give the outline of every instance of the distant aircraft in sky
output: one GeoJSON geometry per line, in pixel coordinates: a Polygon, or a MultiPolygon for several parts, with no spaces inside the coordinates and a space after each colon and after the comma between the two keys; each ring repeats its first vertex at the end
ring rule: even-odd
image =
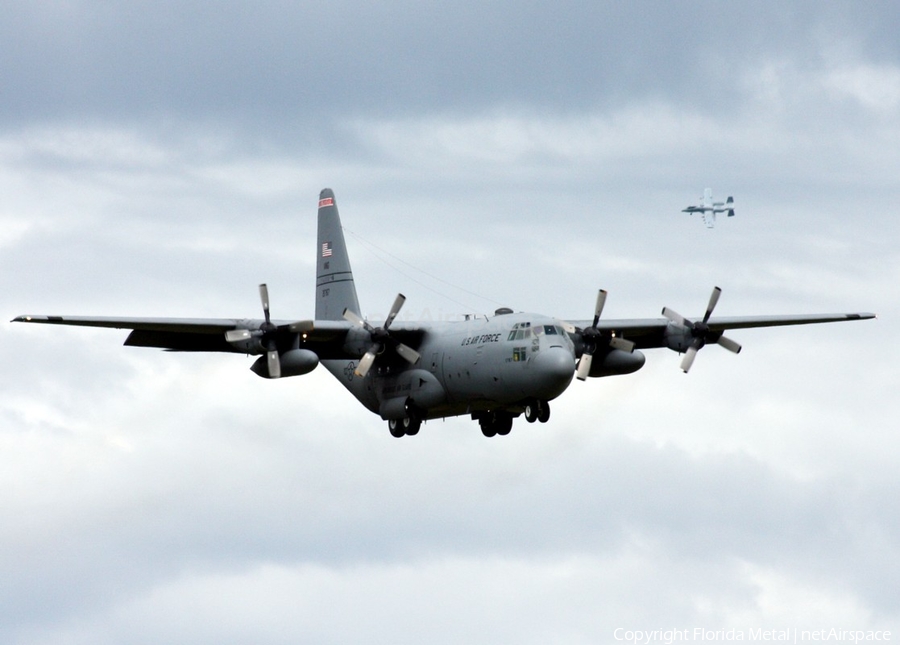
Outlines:
{"type": "MultiPolygon", "coordinates": [[[[643,349],[666,348],[684,354],[680,369],[688,373],[698,351],[712,343],[737,354],[742,346],[724,335],[728,330],[873,319],[873,313],[856,313],[711,317],[722,290],[715,287],[703,316],[686,318],[666,307],[658,318],[600,319],[608,292],[598,292],[592,320],[566,322],[552,315],[516,312],[502,307],[490,315],[467,316],[463,322],[401,321],[396,318],[406,298],[398,294],[385,321],[374,325],[362,316],[334,193],[326,188],[319,195],[314,319],[273,320],[270,316],[269,293],[265,284],[260,285],[263,319],[219,319],[22,315],[15,322],[131,329],[124,345],[160,348],[177,352],[223,352],[258,356],[251,371],[266,379],[304,375],[321,363],[359,402],[386,421],[393,436],[416,435],[423,421],[466,414],[479,423],[484,436],[508,435],[516,417],[523,416],[529,422],[549,420],[550,403],[576,380],[632,373],[644,366],[643,349]]],[[[508,269],[510,263],[497,265],[498,272],[508,269]]]]}
{"type": "Polygon", "coordinates": [[[705,224],[707,228],[713,228],[715,224],[715,215],[718,213],[727,212],[729,218],[735,216],[733,196],[729,196],[725,202],[713,202],[711,188],[705,188],[703,198],[702,196],[700,205],[688,206],[680,212],[692,214],[695,213],[702,213],[705,224]]]}

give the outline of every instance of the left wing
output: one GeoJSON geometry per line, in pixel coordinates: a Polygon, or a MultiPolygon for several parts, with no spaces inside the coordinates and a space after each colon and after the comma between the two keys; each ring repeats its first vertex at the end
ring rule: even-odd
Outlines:
{"type": "Polygon", "coordinates": [[[724,335],[727,330],[766,327],[814,324],[872,319],[876,317],[873,313],[852,313],[744,316],[712,318],[712,314],[721,294],[721,288],[714,287],[706,311],[702,318],[691,320],[666,307],[662,311],[663,318],[649,319],[600,320],[607,293],[601,290],[598,294],[594,320],[571,323],[575,329],[568,331],[585,358],[586,365],[579,368],[579,379],[589,371],[592,354],[603,346],[629,352],[637,348],[641,349],[663,347],[685,354],[681,367],[685,372],[689,371],[697,352],[710,342],[718,344],[735,353],[741,352],[741,345],[724,335]]]}
{"type": "MultiPolygon", "coordinates": [[[[709,343],[715,343],[734,353],[740,353],[742,346],[723,334],[726,330],[735,329],[813,324],[871,319],[877,317],[871,313],[822,314],[775,316],[754,316],[711,318],[707,317],[695,322],[684,318],[668,309],[663,309],[664,319],[609,320],[595,323],[593,332],[589,322],[574,323],[577,327],[573,337],[576,342],[581,341],[583,354],[593,354],[598,346],[598,338],[606,338],[605,344],[614,349],[629,350],[665,347],[684,355],[680,368],[686,373],[689,371],[699,350],[709,343]]],[[[590,369],[590,356],[584,368],[578,372],[581,379],[590,369]]]]}
{"type": "MultiPolygon", "coordinates": [[[[804,325],[872,319],[878,317],[872,313],[841,313],[839,314],[816,314],[757,316],[746,316],[711,318],[706,323],[709,329],[709,340],[714,341],[727,330],[768,327],[804,325]]],[[[666,333],[670,326],[679,326],[667,318],[656,318],[652,319],[636,319],[600,320],[596,326],[598,332],[623,338],[634,342],[636,348],[643,349],[667,347],[666,333]]],[[[591,326],[591,321],[571,321],[575,327],[582,330],[591,326]]]]}

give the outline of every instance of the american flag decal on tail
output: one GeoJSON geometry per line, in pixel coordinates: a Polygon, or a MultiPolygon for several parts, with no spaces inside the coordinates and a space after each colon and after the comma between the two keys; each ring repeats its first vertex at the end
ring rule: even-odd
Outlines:
{"type": "Polygon", "coordinates": [[[322,244],[322,257],[328,257],[332,256],[332,249],[331,242],[326,242],[322,244]]]}

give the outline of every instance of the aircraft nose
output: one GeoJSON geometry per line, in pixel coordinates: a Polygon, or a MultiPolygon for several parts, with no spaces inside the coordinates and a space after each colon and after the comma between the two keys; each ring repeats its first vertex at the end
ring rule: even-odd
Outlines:
{"type": "Polygon", "coordinates": [[[550,400],[558,396],[568,387],[574,376],[576,367],[573,354],[562,347],[551,347],[538,353],[533,359],[536,375],[537,392],[533,395],[539,399],[550,400]]]}

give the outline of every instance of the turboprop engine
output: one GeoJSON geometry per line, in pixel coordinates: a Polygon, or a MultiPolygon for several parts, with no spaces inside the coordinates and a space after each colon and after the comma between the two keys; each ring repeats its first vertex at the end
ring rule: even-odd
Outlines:
{"type": "Polygon", "coordinates": [[[594,354],[587,376],[594,378],[615,375],[629,374],[638,371],[645,363],[645,355],[637,349],[629,352],[620,349],[612,348],[605,355],[598,353],[594,354]]]}
{"type": "Polygon", "coordinates": [[[583,352],[577,366],[577,379],[584,381],[588,377],[597,377],[631,373],[641,368],[645,361],[644,355],[634,349],[635,344],[614,334],[604,334],[597,328],[607,297],[607,291],[600,289],[598,294],[595,306],[595,314],[591,325],[579,331],[583,345],[583,352]]]}
{"type": "Polygon", "coordinates": [[[293,330],[295,325],[277,326],[271,321],[268,289],[266,284],[259,284],[259,291],[265,319],[256,329],[239,328],[225,332],[225,340],[234,347],[250,354],[263,354],[251,367],[251,371],[264,378],[271,379],[308,374],[320,363],[318,357],[312,350],[296,348],[299,338],[293,330]],[[279,346],[283,347],[294,344],[294,348],[281,352],[279,346]]]}
{"type": "MultiPolygon", "coordinates": [[[[293,349],[280,354],[280,370],[279,377],[286,377],[304,375],[316,368],[319,362],[318,356],[310,350],[306,349],[293,349]]],[[[258,375],[264,378],[273,378],[269,370],[269,361],[267,356],[262,356],[253,363],[250,369],[258,375]]]]}
{"type": "Polygon", "coordinates": [[[665,332],[665,339],[667,347],[685,355],[680,366],[684,373],[688,373],[698,352],[709,342],[714,342],[737,355],[741,350],[741,345],[723,335],[721,331],[710,330],[709,321],[721,294],[721,290],[717,285],[713,290],[705,313],[701,321],[692,321],[664,306],[662,314],[670,321],[665,332]]]}

